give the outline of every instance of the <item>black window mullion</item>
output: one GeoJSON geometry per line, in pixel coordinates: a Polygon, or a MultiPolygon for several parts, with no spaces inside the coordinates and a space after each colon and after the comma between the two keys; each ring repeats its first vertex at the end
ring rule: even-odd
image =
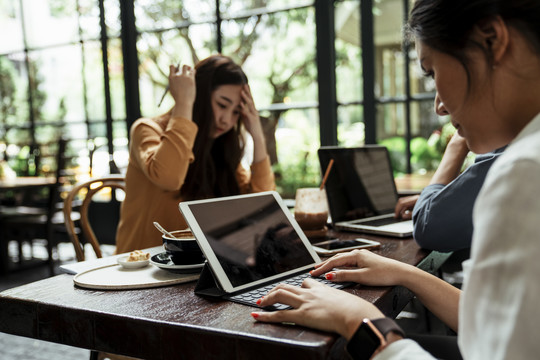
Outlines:
{"type": "Polygon", "coordinates": [[[377,141],[376,126],[376,110],[375,87],[375,56],[374,35],[373,0],[360,0],[361,36],[362,60],[363,88],[363,107],[365,130],[365,144],[375,144],[377,141]]]}
{"type": "Polygon", "coordinates": [[[216,14],[216,35],[217,49],[218,53],[222,53],[222,35],[221,30],[222,18],[220,10],[220,0],[215,0],[216,14]]]}
{"type": "Polygon", "coordinates": [[[141,117],[140,104],[138,61],[138,57],[136,44],[137,40],[137,31],[135,21],[134,5],[132,1],[120,1],[121,34],[124,70],[125,105],[126,109],[126,120],[129,138],[129,130],[134,122],[141,117]]]}
{"type": "MultiPolygon", "coordinates": [[[[110,88],[110,80],[108,66],[108,41],[105,18],[104,0],[99,0],[100,16],[100,26],[102,58],[102,62],[104,75],[104,93],[105,99],[106,121],[106,131],[109,157],[112,158],[112,154],[114,153],[112,124],[112,110],[110,88]]],[[[113,172],[112,166],[110,169],[111,173],[113,172]]]]}
{"type": "Polygon", "coordinates": [[[335,62],[335,38],[334,15],[335,12],[334,1],[322,0],[315,0],[316,32],[316,48],[318,79],[318,94],[320,126],[320,146],[337,145],[337,104],[335,62]]]}
{"type": "MultiPolygon", "coordinates": [[[[409,65],[410,58],[409,55],[410,46],[408,41],[404,39],[402,45],[402,50],[404,59],[405,91],[405,130],[407,169],[407,173],[412,173],[411,156],[412,156],[411,151],[411,91],[409,65]]],[[[409,7],[409,0],[403,0],[404,23],[405,25],[408,19],[409,7]]]]}
{"type": "MultiPolygon", "coordinates": [[[[33,99],[33,83],[32,79],[33,73],[30,62],[29,55],[25,22],[24,9],[23,5],[22,0],[20,0],[21,21],[22,35],[23,33],[24,54],[25,64],[27,69],[28,91],[29,118],[30,124],[30,132],[31,140],[32,144],[36,144],[35,130],[35,121],[33,99]]],[[[6,126],[6,132],[8,130],[6,126]]]]}

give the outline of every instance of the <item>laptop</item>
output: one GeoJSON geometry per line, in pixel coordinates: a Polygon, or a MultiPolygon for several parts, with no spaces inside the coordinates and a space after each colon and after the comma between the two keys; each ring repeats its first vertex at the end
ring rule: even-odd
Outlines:
{"type": "MultiPolygon", "coordinates": [[[[304,278],[310,276],[309,272],[321,260],[277,192],[270,191],[251,194],[183,202],[179,204],[180,210],[196,239],[207,260],[205,265],[209,268],[222,297],[232,301],[256,307],[256,301],[282,281],[300,286],[304,278]]],[[[349,283],[332,283],[322,277],[316,279],[333,287],[340,288],[350,285],[349,283]]],[[[272,310],[289,308],[278,303],[272,310]]]]}
{"type": "Polygon", "coordinates": [[[394,211],[398,198],[388,151],[386,147],[373,145],[353,148],[335,147],[321,147],[318,151],[318,155],[321,169],[326,169],[331,159],[335,161],[325,184],[330,216],[335,229],[398,237],[402,238],[411,236],[413,232],[413,225],[412,220],[394,219],[394,211]]]}

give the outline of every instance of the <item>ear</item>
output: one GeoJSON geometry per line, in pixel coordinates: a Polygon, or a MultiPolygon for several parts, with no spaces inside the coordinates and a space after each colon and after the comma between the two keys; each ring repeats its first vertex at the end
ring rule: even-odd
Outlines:
{"type": "Polygon", "coordinates": [[[508,50],[509,44],[509,30],[504,20],[499,15],[491,19],[486,20],[478,24],[473,31],[473,38],[492,55],[494,65],[499,63],[508,50]]]}

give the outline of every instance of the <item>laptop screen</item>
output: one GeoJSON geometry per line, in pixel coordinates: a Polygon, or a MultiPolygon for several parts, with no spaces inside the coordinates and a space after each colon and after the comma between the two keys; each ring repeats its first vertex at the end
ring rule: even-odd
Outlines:
{"type": "Polygon", "coordinates": [[[385,146],[367,146],[354,148],[330,147],[321,147],[318,152],[321,169],[326,169],[331,158],[335,160],[325,186],[327,194],[332,222],[360,219],[383,214],[393,213],[398,197],[393,177],[388,151],[385,146]]]}
{"type": "MultiPolygon", "coordinates": [[[[195,234],[200,229],[233,287],[236,288],[312,264],[319,260],[314,258],[281,207],[271,193],[255,196],[244,196],[216,199],[212,201],[190,202],[186,203],[196,222],[196,226],[188,221],[195,234]]],[[[186,214],[181,204],[182,213],[186,214]]]]}

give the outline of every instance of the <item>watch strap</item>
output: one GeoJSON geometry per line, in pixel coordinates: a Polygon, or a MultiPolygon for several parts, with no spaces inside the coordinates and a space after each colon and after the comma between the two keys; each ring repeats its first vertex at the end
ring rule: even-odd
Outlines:
{"type": "Polygon", "coordinates": [[[404,332],[401,328],[393,319],[387,317],[371,320],[372,324],[381,332],[385,338],[387,334],[391,332],[395,332],[403,337],[405,337],[405,333],[404,332]]]}

